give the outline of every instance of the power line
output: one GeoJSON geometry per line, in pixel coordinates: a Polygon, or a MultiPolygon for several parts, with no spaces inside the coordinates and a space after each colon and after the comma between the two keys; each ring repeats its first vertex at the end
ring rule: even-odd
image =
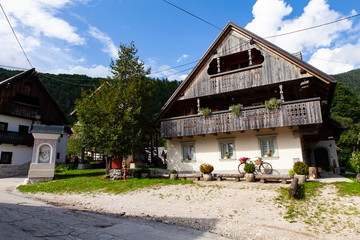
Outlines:
{"type": "Polygon", "coordinates": [[[98,87],[98,85],[92,85],[86,84],[74,83],[61,80],[51,77],[41,73],[42,74],[38,74],[45,78],[56,81],[61,82],[67,84],[81,86],[87,86],[91,87],[95,86],[98,87]]]}
{"type": "Polygon", "coordinates": [[[5,65],[1,65],[0,63],[0,67],[14,69],[24,70],[28,70],[28,69],[20,67],[11,66],[5,65]]]}
{"type": "Polygon", "coordinates": [[[33,67],[23,48],[13,28],[4,10],[4,9],[0,3],[0,6],[8,23],[18,43],[25,57],[29,64],[30,64],[31,68],[33,68],[33,67]]]}
{"type": "Polygon", "coordinates": [[[359,16],[360,16],[360,14],[356,14],[348,17],[343,18],[330,22],[325,23],[318,25],[306,28],[297,30],[294,31],[281,34],[273,35],[274,36],[264,37],[267,38],[271,38],[287,35],[300,32],[303,31],[309,30],[320,27],[328,25],[345,20],[359,16]]]}
{"type": "Polygon", "coordinates": [[[313,59],[322,60],[323,61],[332,62],[344,64],[352,65],[356,65],[358,64],[352,63],[348,63],[339,61],[329,60],[319,58],[315,57],[310,57],[313,59]]]}
{"type": "Polygon", "coordinates": [[[222,30],[222,29],[215,25],[211,23],[196,15],[191,13],[188,11],[172,3],[167,1],[168,0],[162,0],[165,2],[170,5],[171,5],[176,8],[177,8],[182,11],[202,21],[209,25],[214,27],[220,30],[222,30]]]}

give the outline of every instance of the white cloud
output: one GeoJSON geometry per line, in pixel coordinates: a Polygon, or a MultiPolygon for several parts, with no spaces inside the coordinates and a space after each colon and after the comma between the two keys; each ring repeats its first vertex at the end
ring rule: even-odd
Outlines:
{"type": "Polygon", "coordinates": [[[56,16],[58,9],[63,7],[71,1],[69,0],[51,0],[53,1],[39,0],[26,1],[20,0],[3,0],[2,4],[12,24],[15,26],[21,25],[21,27],[32,33],[33,37],[39,37],[42,35],[51,38],[61,39],[75,45],[81,45],[85,43],[85,39],[76,33],[76,28],[72,26],[64,20],[56,16]]]}
{"type": "Polygon", "coordinates": [[[86,75],[92,77],[102,77],[104,78],[111,75],[111,72],[109,67],[106,67],[102,65],[95,65],[88,68],[83,66],[77,65],[78,66],[74,66],[67,68],[69,69],[64,69],[62,68],[51,71],[51,73],[57,74],[61,73],[70,74],[77,74],[86,75]]]}
{"type": "MultiPolygon", "coordinates": [[[[352,20],[347,19],[325,26],[316,28],[309,30],[296,33],[267,39],[282,48],[292,53],[301,51],[306,58],[315,52],[314,58],[312,58],[310,63],[328,73],[347,71],[356,65],[350,64],[332,63],[321,60],[315,60],[315,57],[327,60],[336,61],[340,56],[343,57],[346,52],[354,51],[357,46],[352,44],[346,45],[351,40],[346,37],[348,32],[352,31],[352,20]]],[[[331,9],[326,0],[310,0],[304,8],[302,14],[293,18],[288,17],[292,11],[292,7],[283,0],[258,0],[253,7],[253,13],[254,19],[245,27],[249,30],[265,38],[270,36],[279,35],[286,33],[319,25],[337,20],[344,17],[344,15],[331,9]]],[[[355,9],[350,14],[356,14],[355,9]]]]}
{"type": "MultiPolygon", "coordinates": [[[[145,68],[151,67],[151,72],[150,77],[157,78],[166,78],[169,80],[184,80],[187,76],[187,74],[182,74],[182,71],[178,71],[170,66],[169,65],[165,65],[157,66],[157,60],[159,59],[153,58],[148,58],[145,64],[145,68]]],[[[191,70],[186,70],[189,71],[191,70]]]]}
{"type": "Polygon", "coordinates": [[[89,34],[93,37],[101,42],[104,46],[102,50],[103,52],[108,53],[111,58],[116,59],[118,56],[118,51],[111,38],[107,35],[101,31],[97,28],[92,26],[89,26],[89,34]]]}
{"type": "Polygon", "coordinates": [[[344,72],[352,70],[359,67],[360,63],[360,40],[355,44],[347,44],[343,46],[336,48],[332,49],[328,48],[322,48],[316,51],[311,57],[309,63],[315,66],[325,72],[329,74],[335,74],[344,72]]]}
{"type": "Polygon", "coordinates": [[[176,62],[179,63],[183,61],[184,60],[190,56],[186,54],[184,54],[179,58],[178,58],[176,62]]]}

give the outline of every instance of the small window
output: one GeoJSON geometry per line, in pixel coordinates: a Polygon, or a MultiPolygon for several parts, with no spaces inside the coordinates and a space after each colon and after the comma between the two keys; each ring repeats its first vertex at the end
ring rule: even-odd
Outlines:
{"type": "Polygon", "coordinates": [[[7,131],[8,127],[8,123],[2,122],[0,122],[0,131],[7,131]]]}
{"type": "Polygon", "coordinates": [[[28,133],[29,131],[29,126],[21,125],[19,125],[19,132],[22,133],[28,133]]]}
{"type": "Polygon", "coordinates": [[[56,154],[56,158],[57,160],[60,159],[60,152],[57,152],[56,154]]]}
{"type": "Polygon", "coordinates": [[[11,164],[12,160],[12,152],[1,152],[1,157],[0,164],[11,164]]]}
{"type": "Polygon", "coordinates": [[[261,155],[263,158],[268,157],[278,157],[278,153],[277,146],[276,136],[261,136],[259,137],[258,137],[260,149],[261,151],[261,155]]]}
{"type": "Polygon", "coordinates": [[[183,161],[189,162],[190,161],[195,161],[195,143],[191,142],[192,143],[182,143],[182,153],[183,161]]]}
{"type": "Polygon", "coordinates": [[[225,139],[223,140],[219,140],[219,145],[220,149],[221,159],[234,159],[235,157],[235,148],[234,139],[225,139]]]}

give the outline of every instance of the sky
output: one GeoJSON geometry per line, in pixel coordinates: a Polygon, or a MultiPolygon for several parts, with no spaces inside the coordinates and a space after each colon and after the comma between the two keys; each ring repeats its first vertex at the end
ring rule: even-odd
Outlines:
{"type": "Polygon", "coordinates": [[[229,21],[233,22],[272,42],[290,53],[302,52],[303,60],[329,74],[336,74],[360,68],[360,16],[354,17],[321,27],[286,35],[268,38],[267,37],[304,29],[345,18],[360,13],[360,0],[222,0],[166,0],[208,22],[207,23],[161,0],[0,0],[1,4],[29,60],[25,57],[2,11],[0,11],[0,67],[8,66],[29,69],[33,67],[39,72],[81,74],[93,77],[105,77],[111,75],[110,66],[111,60],[117,58],[120,44],[128,44],[133,41],[138,50],[138,56],[152,72],[151,77],[164,78],[171,80],[183,80],[229,21]]]}

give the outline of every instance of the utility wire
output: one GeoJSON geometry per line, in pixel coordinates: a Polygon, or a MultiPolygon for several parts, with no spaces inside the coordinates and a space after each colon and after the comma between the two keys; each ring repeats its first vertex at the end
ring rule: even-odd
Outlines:
{"type": "Polygon", "coordinates": [[[316,28],[328,25],[345,20],[359,16],[360,16],[360,14],[356,14],[351,16],[343,18],[330,22],[325,23],[318,25],[306,28],[297,30],[290,32],[275,35],[266,37],[264,38],[272,38],[276,37],[283,36],[300,32],[313,29],[316,28]]]}
{"type": "Polygon", "coordinates": [[[61,82],[67,84],[74,85],[83,86],[87,86],[91,87],[96,86],[96,87],[100,86],[100,84],[98,85],[94,85],[96,84],[92,85],[86,84],[74,83],[61,80],[48,76],[44,74],[38,74],[42,76],[41,77],[56,81],[61,82]]]}
{"type": "Polygon", "coordinates": [[[214,27],[220,30],[222,30],[221,28],[211,23],[196,15],[191,13],[188,11],[170,2],[166,0],[162,0],[165,2],[170,5],[171,5],[176,8],[177,8],[182,11],[202,21],[209,25],[214,27]]]}
{"type": "Polygon", "coordinates": [[[13,69],[26,70],[30,70],[25,68],[12,66],[2,65],[0,64],[0,67],[13,69]]]}
{"type": "Polygon", "coordinates": [[[32,69],[33,67],[23,48],[13,28],[6,14],[4,9],[0,3],[0,6],[8,23],[18,43],[26,59],[31,67],[32,69]]]}

